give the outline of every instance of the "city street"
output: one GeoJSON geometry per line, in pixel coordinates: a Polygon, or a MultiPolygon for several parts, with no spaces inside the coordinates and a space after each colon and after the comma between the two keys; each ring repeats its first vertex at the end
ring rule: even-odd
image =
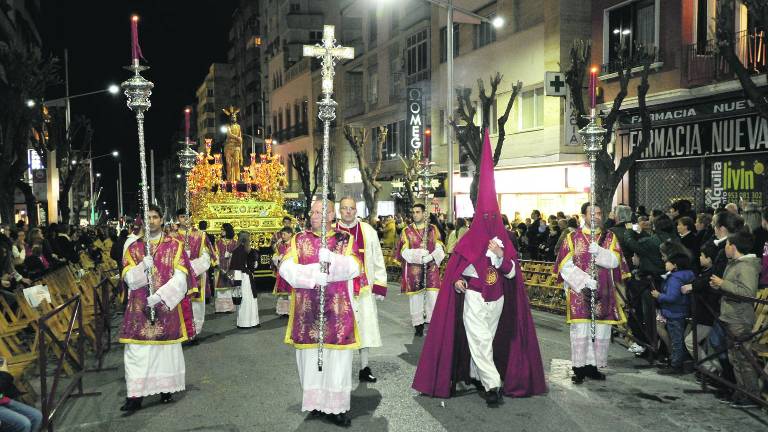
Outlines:
{"type": "MultiPolygon", "coordinates": [[[[371,385],[358,385],[355,372],[352,397],[352,430],[369,432],[384,431],[615,431],[759,431],[768,429],[768,416],[760,410],[738,411],[718,402],[712,395],[695,393],[698,388],[691,374],[680,379],[658,376],[653,369],[637,369],[645,363],[633,358],[619,343],[612,346],[607,382],[588,382],[577,388],[570,383],[568,328],[561,316],[540,312],[534,314],[549,386],[548,395],[526,399],[507,399],[498,409],[489,409],[473,391],[453,399],[445,400],[422,397],[410,388],[422,341],[414,340],[412,329],[407,321],[407,301],[391,283],[390,294],[379,308],[384,347],[371,351],[371,366],[380,381],[371,385]]],[[[209,315],[200,346],[185,348],[187,391],[169,405],[159,405],[156,397],[145,400],[144,409],[127,418],[118,409],[125,395],[122,365],[122,348],[118,346],[107,356],[106,366],[117,366],[116,370],[87,374],[85,391],[99,391],[102,395],[69,400],[56,423],[56,431],[334,431],[340,429],[300,411],[300,392],[293,349],[282,343],[286,320],[274,316],[274,299],[269,295],[260,295],[261,329],[243,330],[235,328],[234,315],[209,315]]]]}

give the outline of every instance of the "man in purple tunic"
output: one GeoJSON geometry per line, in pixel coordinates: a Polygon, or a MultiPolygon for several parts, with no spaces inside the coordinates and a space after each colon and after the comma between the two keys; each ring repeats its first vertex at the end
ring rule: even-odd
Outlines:
{"type": "Polygon", "coordinates": [[[328,200],[328,220],[323,221],[321,201],[312,205],[310,215],[311,229],[298,234],[292,239],[290,248],[280,265],[279,274],[291,287],[291,300],[289,318],[284,341],[296,348],[296,358],[302,390],[302,411],[309,411],[314,415],[324,415],[335,424],[348,427],[351,423],[348,413],[350,408],[353,352],[360,347],[359,335],[352,302],[353,294],[353,281],[359,274],[360,266],[353,254],[354,239],[347,233],[335,231],[331,225],[334,216],[334,202],[328,200]],[[320,338],[320,313],[324,314],[325,322],[323,336],[323,371],[318,371],[318,345],[320,338]],[[327,248],[322,248],[321,231],[323,222],[327,224],[327,248]],[[320,295],[319,286],[324,286],[324,309],[320,312],[320,295]],[[329,263],[328,273],[322,273],[320,262],[329,263]]]}
{"type": "Polygon", "coordinates": [[[559,281],[563,281],[567,302],[567,322],[570,326],[571,354],[573,375],[572,382],[580,385],[587,378],[604,381],[606,376],[597,369],[607,367],[607,361],[612,325],[627,322],[624,314],[619,305],[616,285],[630,275],[618,241],[611,231],[602,229],[602,213],[600,207],[595,207],[596,242],[592,243],[590,232],[591,214],[588,202],[581,207],[584,223],[583,227],[568,234],[559,251],[555,265],[559,281]],[[589,297],[595,295],[596,320],[594,339],[591,334],[591,314],[589,297]],[[588,273],[591,255],[594,255],[597,272],[597,281],[588,273]]]}
{"type": "Polygon", "coordinates": [[[475,214],[471,227],[458,243],[448,263],[432,317],[431,329],[426,338],[412,387],[429,396],[448,397],[453,393],[458,382],[473,383],[490,406],[497,405],[501,400],[502,394],[515,397],[531,396],[547,392],[538,342],[522,277],[517,277],[518,257],[503,225],[496,197],[490,142],[486,131],[480,166],[480,182],[475,214]]]}
{"type": "Polygon", "coordinates": [[[182,243],[178,240],[162,234],[162,212],[157,206],[149,205],[149,233],[151,256],[147,256],[144,239],[140,238],[129,246],[123,257],[123,279],[129,290],[126,308],[118,342],[125,344],[124,355],[125,377],[127,389],[127,400],[120,410],[133,411],[140,409],[143,397],[160,393],[162,403],[172,402],[172,393],[185,390],[185,364],[181,344],[195,335],[192,323],[186,321],[192,319],[187,290],[196,287],[196,281],[191,275],[192,268],[182,243]],[[148,317],[148,309],[155,309],[155,321],[151,322],[148,317]],[[151,295],[148,289],[149,281],[148,277],[152,277],[154,291],[151,295]]]}

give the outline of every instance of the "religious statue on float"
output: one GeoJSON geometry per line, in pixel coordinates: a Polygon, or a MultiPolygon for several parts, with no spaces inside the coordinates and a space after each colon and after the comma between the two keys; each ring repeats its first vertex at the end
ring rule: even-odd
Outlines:
{"type": "Polygon", "coordinates": [[[240,110],[233,106],[223,109],[223,111],[230,119],[226,140],[224,146],[224,155],[226,166],[226,179],[230,182],[235,184],[240,181],[240,176],[241,168],[243,163],[242,148],[243,141],[241,129],[237,121],[237,115],[240,110]]]}

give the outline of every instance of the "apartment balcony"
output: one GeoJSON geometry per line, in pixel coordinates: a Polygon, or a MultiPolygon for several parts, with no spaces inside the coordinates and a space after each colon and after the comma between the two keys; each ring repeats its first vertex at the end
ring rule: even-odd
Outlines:
{"type": "MultiPolygon", "coordinates": [[[[620,70],[625,70],[630,66],[634,70],[643,68],[643,63],[646,59],[644,55],[632,52],[628,57],[625,57],[610,59],[608,63],[601,65],[601,71],[600,76],[605,79],[606,75],[610,80],[611,76],[616,76],[620,70]]],[[[663,64],[662,61],[661,53],[657,51],[656,56],[651,65],[651,69],[657,69],[663,64]]]]}
{"type": "Polygon", "coordinates": [[[293,139],[302,137],[308,135],[309,129],[307,123],[300,123],[290,127],[280,130],[273,134],[273,138],[277,140],[278,143],[289,141],[293,139]]]}
{"type": "MultiPolygon", "coordinates": [[[[712,39],[704,42],[690,45],[684,48],[685,62],[685,76],[690,86],[706,85],[715,82],[730,80],[735,78],[734,72],[729,64],[720,52],[720,48],[716,39],[712,39]]],[[[734,40],[737,57],[750,74],[755,75],[768,73],[768,64],[766,60],[766,37],[765,32],[753,32],[743,31],[736,34],[734,40]]]]}
{"type": "Polygon", "coordinates": [[[322,29],[324,24],[324,18],[323,14],[319,13],[314,14],[310,13],[290,13],[285,16],[287,27],[289,29],[322,29]]]}

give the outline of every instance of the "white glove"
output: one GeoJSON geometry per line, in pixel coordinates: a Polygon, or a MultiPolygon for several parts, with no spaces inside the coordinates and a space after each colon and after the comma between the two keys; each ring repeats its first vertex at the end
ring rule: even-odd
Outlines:
{"type": "Polygon", "coordinates": [[[318,253],[319,261],[322,262],[330,262],[332,253],[329,249],[325,248],[321,248],[318,253]]]}
{"type": "Polygon", "coordinates": [[[429,251],[427,249],[419,248],[421,249],[416,249],[416,253],[418,257],[419,256],[423,257],[427,255],[429,255],[429,251]]]}
{"type": "Polygon", "coordinates": [[[591,243],[590,244],[588,250],[589,253],[593,255],[597,255],[600,249],[600,248],[597,243],[593,242],[591,243]]]}
{"type": "Polygon", "coordinates": [[[314,277],[315,279],[315,284],[318,286],[327,286],[328,284],[328,274],[320,271],[317,271],[314,277]]]}
{"type": "Polygon", "coordinates": [[[590,278],[586,280],[586,281],[584,289],[588,289],[593,291],[597,290],[597,285],[598,287],[597,281],[594,279],[590,278]]]}
{"type": "Polygon", "coordinates": [[[229,252],[225,252],[224,257],[226,258],[230,258],[232,254],[229,252]]]}
{"type": "Polygon", "coordinates": [[[147,303],[149,307],[153,307],[162,301],[161,297],[156,293],[151,295],[147,298],[147,303]]]}
{"type": "Polygon", "coordinates": [[[378,301],[382,301],[386,298],[385,297],[381,295],[375,294],[375,299],[378,301]]]}
{"type": "Polygon", "coordinates": [[[146,271],[150,271],[154,266],[153,260],[152,256],[145,256],[142,260],[143,264],[144,262],[145,269],[146,271]]]}
{"type": "Polygon", "coordinates": [[[426,255],[422,256],[422,264],[424,264],[428,263],[434,259],[432,255],[428,253],[426,255]]]}

